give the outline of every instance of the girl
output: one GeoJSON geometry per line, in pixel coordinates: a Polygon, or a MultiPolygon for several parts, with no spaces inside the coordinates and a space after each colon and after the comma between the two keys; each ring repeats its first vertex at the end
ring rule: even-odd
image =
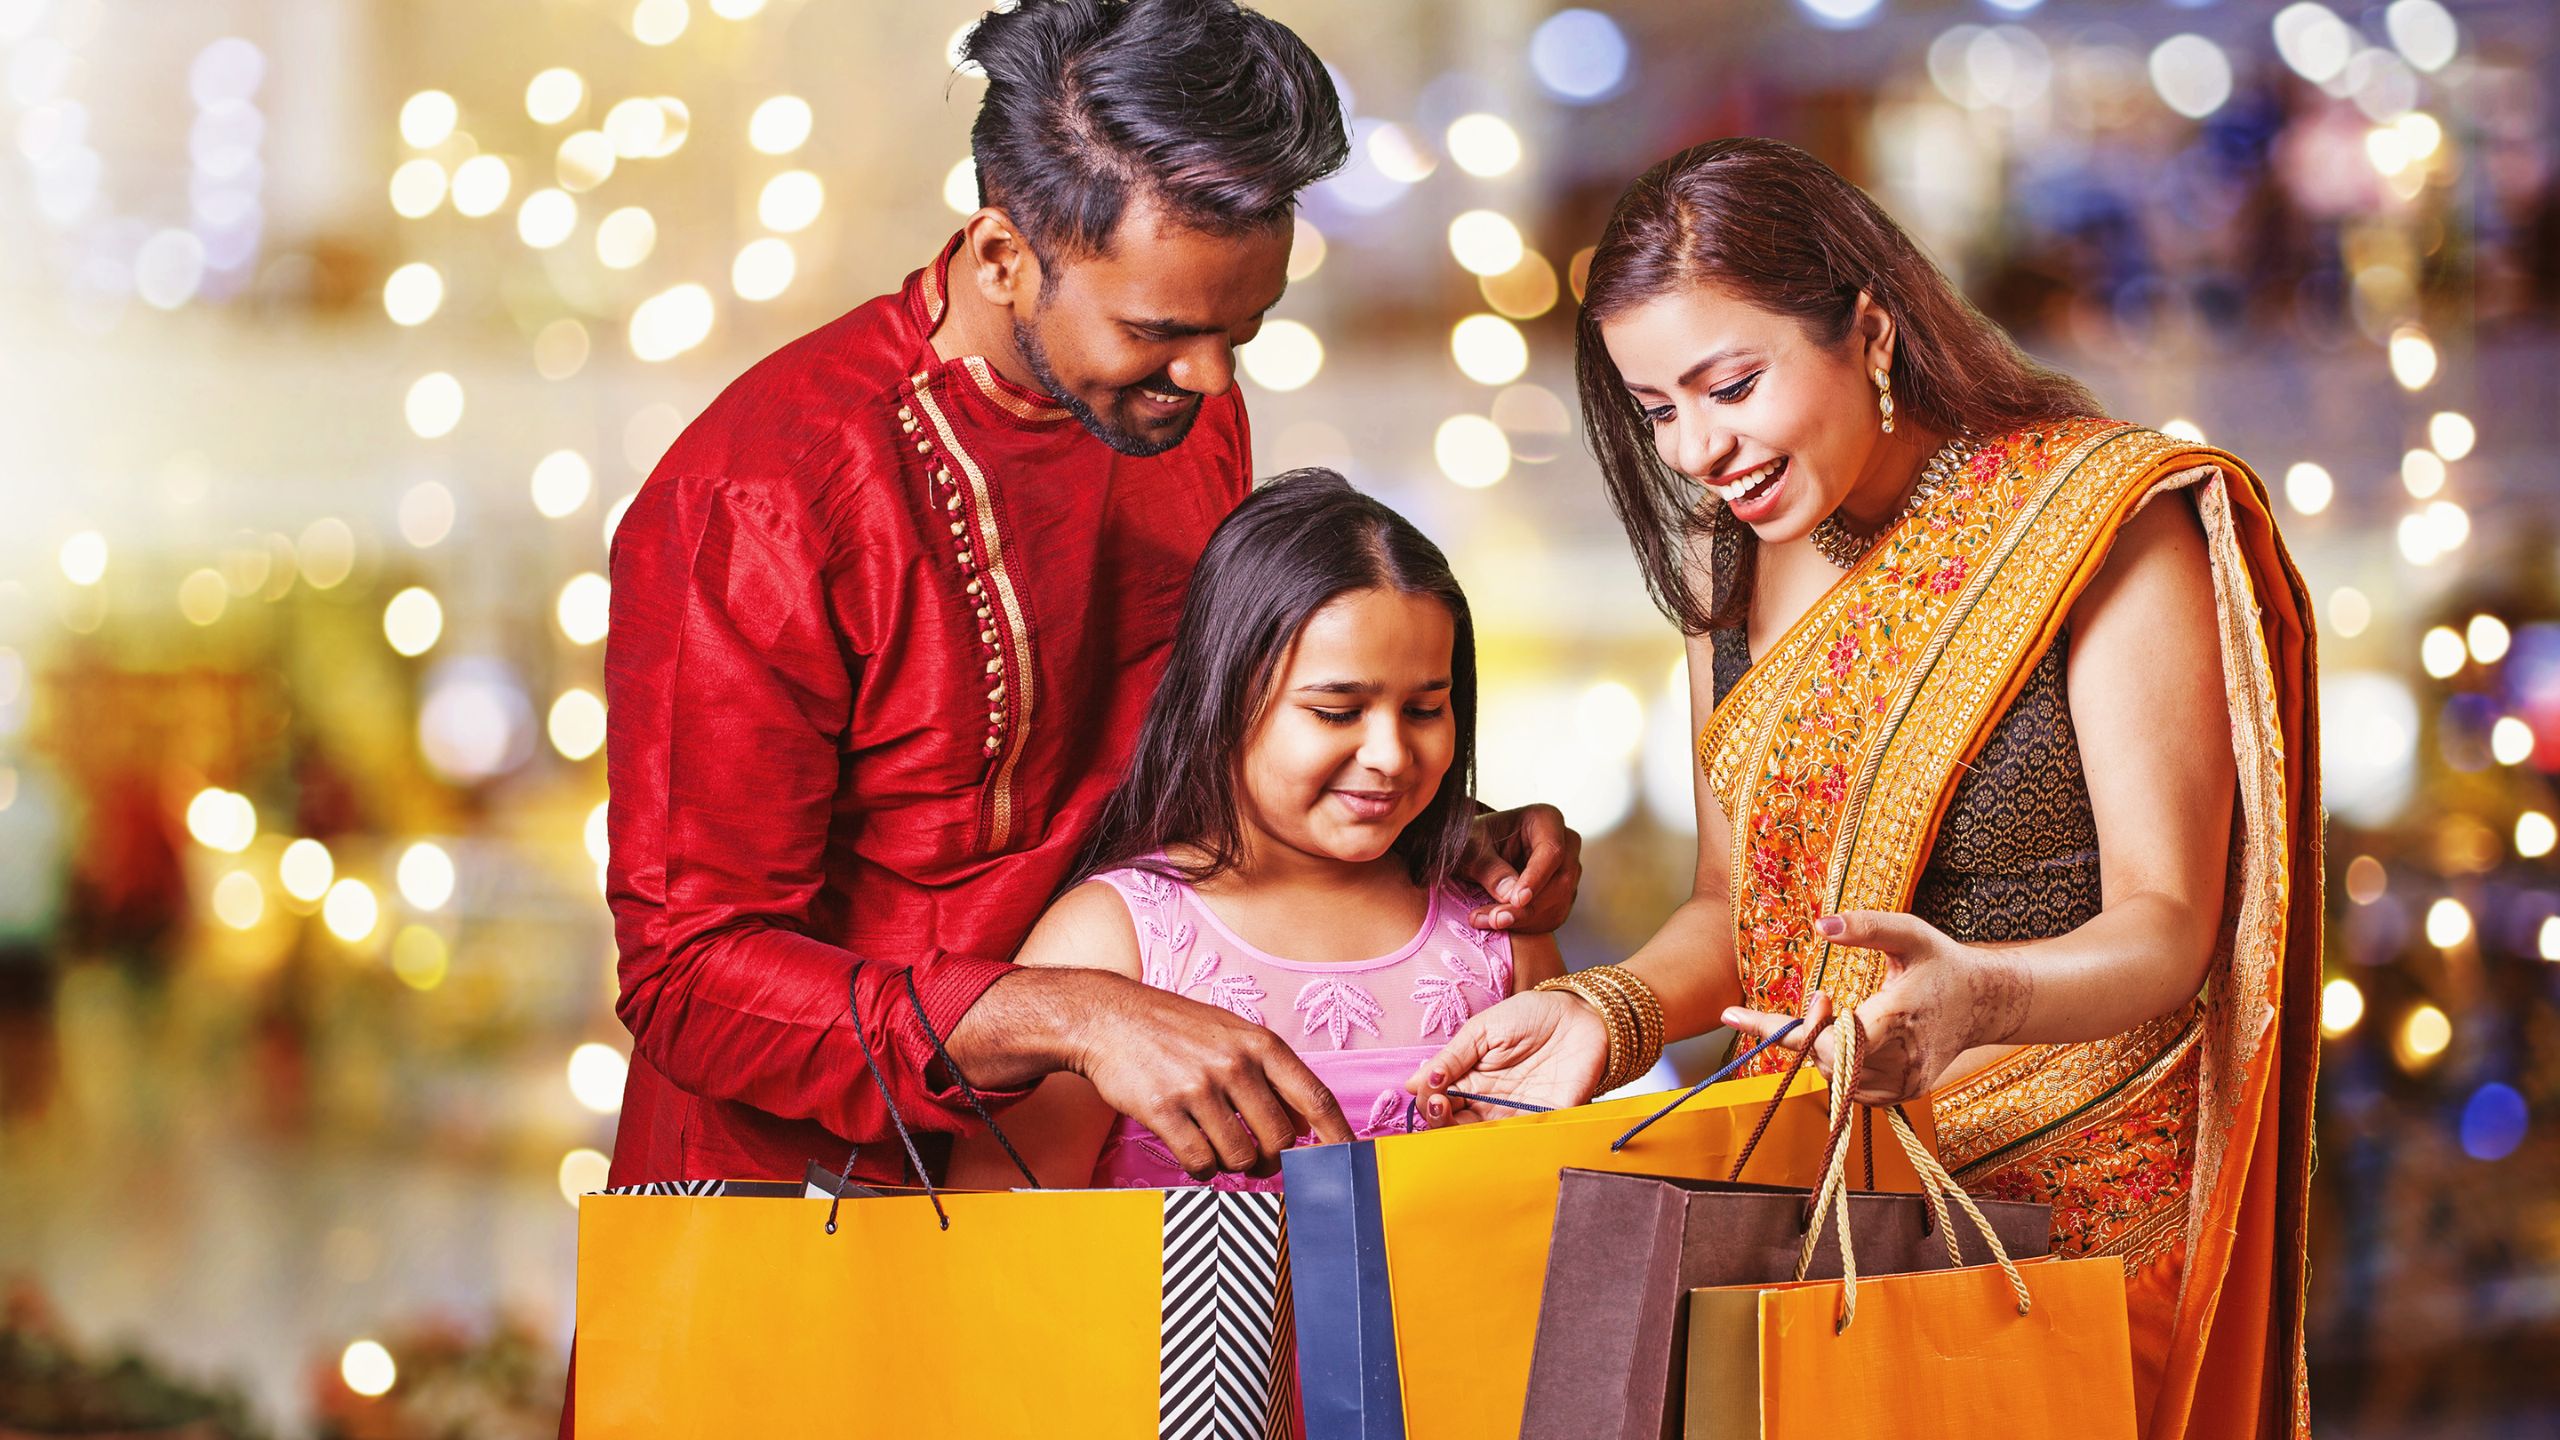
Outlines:
{"type": "MultiPolygon", "coordinates": [[[[1553,938],[1477,930],[1468,917],[1485,899],[1453,877],[1469,836],[1476,680],[1471,613],[1443,555],[1405,519],[1327,470],[1286,475],[1259,489],[1218,528],[1194,576],[1167,669],[1141,729],[1131,773],[1106,806],[1080,882],[1053,903],[1015,957],[1021,965],[1103,967],[1271,1028],[1303,1055],[1362,1136],[1405,1129],[1413,1112],[1402,1082],[1478,1011],[1562,969],[1553,938]]],[[[1045,1186],[1180,1186],[1217,1169],[1210,1135],[1158,1135],[1108,1109],[1081,1076],[1056,1073],[998,1122],[1045,1186]]],[[[1020,1178],[991,1135],[958,1141],[949,1170],[953,1186],[1003,1189],[1020,1178]]],[[[1219,1185],[1273,1190],[1279,1179],[1227,1176],[1219,1185]]],[[[1241,1116],[1240,1124],[1305,1129],[1295,1118],[1241,1116]]]]}

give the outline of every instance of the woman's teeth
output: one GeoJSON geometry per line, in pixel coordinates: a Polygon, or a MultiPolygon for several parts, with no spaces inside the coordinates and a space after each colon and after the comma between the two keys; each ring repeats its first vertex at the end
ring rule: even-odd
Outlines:
{"type": "Polygon", "coordinates": [[[1782,457],[1755,468],[1739,477],[1732,484],[1710,484],[1705,488],[1729,504],[1739,503],[1748,497],[1751,493],[1777,478],[1787,464],[1786,458],[1782,457]]]}

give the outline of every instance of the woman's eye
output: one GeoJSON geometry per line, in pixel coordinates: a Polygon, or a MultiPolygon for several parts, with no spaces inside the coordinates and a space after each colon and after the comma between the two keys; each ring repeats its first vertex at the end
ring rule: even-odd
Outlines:
{"type": "Polygon", "coordinates": [[[1314,707],[1310,707],[1312,713],[1324,723],[1332,725],[1349,725],[1357,722],[1360,712],[1356,710],[1334,710],[1314,707]]]}
{"type": "Polygon", "coordinates": [[[1668,405],[1640,409],[1641,416],[1651,425],[1658,426],[1669,423],[1674,417],[1674,407],[1668,405]]]}
{"type": "Polygon", "coordinates": [[[1735,403],[1748,396],[1756,386],[1757,381],[1763,372],[1755,371],[1724,387],[1710,392],[1712,398],[1718,402],[1728,404],[1735,403]]]}

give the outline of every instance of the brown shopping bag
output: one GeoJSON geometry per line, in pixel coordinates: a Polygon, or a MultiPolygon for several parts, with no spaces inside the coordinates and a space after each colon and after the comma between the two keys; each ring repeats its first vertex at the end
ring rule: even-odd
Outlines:
{"type": "MultiPolygon", "coordinates": [[[[2016,1261],[1989,1219],[1921,1143],[1897,1107],[1883,1116],[1913,1168],[1921,1173],[1951,1264],[1962,1259],[1949,1201],[1990,1251],[1993,1263],[1915,1274],[1863,1275],[1847,1184],[1848,1106],[1844,1089],[1834,1091],[1831,1157],[1812,1197],[1812,1224],[1798,1255],[1795,1283],[1696,1290],[1690,1297],[1684,1415],[1686,1440],[1836,1440],[1836,1436],[1939,1438],[1957,1430],[2132,1440],[2135,1418],[2123,1267],[2115,1258],[2016,1261]],[[1835,1219],[1840,1280],[1809,1279],[1824,1224],[1835,1219]]],[[[1854,1073],[1859,1026],[1851,1014],[1839,1022],[1841,1069],[1854,1073]]]]}

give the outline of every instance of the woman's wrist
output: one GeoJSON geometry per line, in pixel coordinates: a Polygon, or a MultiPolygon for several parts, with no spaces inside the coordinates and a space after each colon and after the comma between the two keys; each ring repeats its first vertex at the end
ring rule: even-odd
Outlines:
{"type": "Polygon", "coordinates": [[[2013,1043],[2027,1029],[2034,996],[2032,969],[2018,950],[2003,947],[1968,947],[1967,962],[1960,972],[1966,977],[1965,1028],[1970,1039],[1968,1046],[2013,1043]]]}
{"type": "Polygon", "coordinates": [[[1598,1089],[1603,1092],[1614,1090],[1649,1072],[1659,1059],[1666,1038],[1664,1011],[1649,985],[1620,966],[1606,966],[1567,974],[1538,984],[1536,991],[1559,991],[1572,995],[1596,1012],[1605,1027],[1609,1057],[1598,1089]]]}

